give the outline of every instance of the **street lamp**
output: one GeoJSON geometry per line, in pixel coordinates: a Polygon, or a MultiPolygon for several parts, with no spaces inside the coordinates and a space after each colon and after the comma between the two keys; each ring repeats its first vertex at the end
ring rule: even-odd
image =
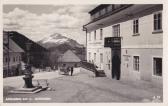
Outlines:
{"type": "Polygon", "coordinates": [[[26,51],[27,49],[26,54],[27,61],[24,73],[25,76],[23,78],[25,82],[24,88],[33,88],[34,87],[32,83],[32,79],[34,76],[32,74],[30,62],[30,50],[32,43],[31,42],[27,42],[26,45],[26,51]]]}

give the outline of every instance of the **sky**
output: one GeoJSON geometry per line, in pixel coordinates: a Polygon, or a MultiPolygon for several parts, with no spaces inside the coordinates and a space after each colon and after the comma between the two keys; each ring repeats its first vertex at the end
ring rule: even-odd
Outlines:
{"type": "Polygon", "coordinates": [[[34,41],[38,41],[55,33],[59,33],[64,35],[65,36],[75,40],[81,44],[85,44],[85,40],[86,32],[82,31],[82,27],[90,21],[90,17],[88,13],[91,10],[97,6],[95,5],[27,5],[21,4],[23,5],[9,4],[11,5],[7,4],[3,6],[3,29],[6,31],[17,31],[22,34],[26,35],[29,38],[34,41]]]}

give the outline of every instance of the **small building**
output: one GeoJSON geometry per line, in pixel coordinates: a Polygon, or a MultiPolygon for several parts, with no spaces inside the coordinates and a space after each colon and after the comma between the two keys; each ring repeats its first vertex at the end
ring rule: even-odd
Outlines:
{"type": "Polygon", "coordinates": [[[58,65],[59,69],[63,69],[61,68],[67,69],[69,67],[79,67],[80,65],[81,60],[75,53],[70,50],[67,50],[65,53],[58,58],[58,65]]]}
{"type": "Polygon", "coordinates": [[[14,41],[7,37],[9,36],[5,33],[4,32],[3,38],[4,42],[3,40],[3,77],[14,76],[21,75],[22,73],[20,69],[20,64],[22,60],[22,53],[24,53],[24,50],[17,45],[14,41]]]}

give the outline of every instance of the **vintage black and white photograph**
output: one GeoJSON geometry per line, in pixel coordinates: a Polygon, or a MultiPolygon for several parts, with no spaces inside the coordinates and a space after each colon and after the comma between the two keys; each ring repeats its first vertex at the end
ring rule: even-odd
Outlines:
{"type": "Polygon", "coordinates": [[[103,4],[63,4],[59,5],[53,4],[4,4],[3,7],[3,102],[6,103],[163,103],[163,79],[162,75],[163,71],[163,12],[163,4],[103,4]]]}

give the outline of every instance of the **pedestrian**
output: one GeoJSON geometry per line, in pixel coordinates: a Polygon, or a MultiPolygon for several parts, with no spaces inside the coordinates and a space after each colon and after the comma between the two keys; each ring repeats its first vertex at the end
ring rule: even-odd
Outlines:
{"type": "Polygon", "coordinates": [[[65,74],[69,75],[70,69],[70,67],[68,66],[66,71],[65,74]]]}
{"type": "Polygon", "coordinates": [[[71,67],[71,77],[73,74],[73,67],[71,67]]]}

